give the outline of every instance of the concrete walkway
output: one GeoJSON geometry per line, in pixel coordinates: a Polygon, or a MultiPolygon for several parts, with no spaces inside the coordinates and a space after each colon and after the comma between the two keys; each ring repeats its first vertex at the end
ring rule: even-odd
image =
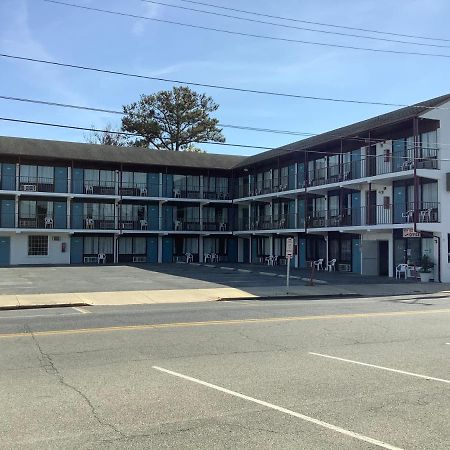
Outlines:
{"type": "Polygon", "coordinates": [[[341,296],[354,297],[417,295],[429,294],[434,295],[450,295],[450,284],[427,283],[423,284],[407,284],[337,285],[293,286],[287,295],[285,286],[268,286],[254,287],[242,289],[229,287],[205,288],[198,289],[146,290],[102,292],[59,293],[37,294],[0,295],[0,309],[11,309],[64,306],[102,305],[154,304],[202,302],[238,299],[287,298],[313,298],[341,296]]]}

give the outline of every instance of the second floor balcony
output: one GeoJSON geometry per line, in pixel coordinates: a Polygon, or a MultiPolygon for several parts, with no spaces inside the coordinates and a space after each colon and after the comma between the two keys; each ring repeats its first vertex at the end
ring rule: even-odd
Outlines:
{"type": "Polygon", "coordinates": [[[361,206],[362,207],[315,211],[309,212],[306,221],[307,228],[350,227],[403,224],[414,223],[436,223],[440,222],[440,212],[439,203],[433,202],[420,202],[415,205],[414,203],[398,204],[361,206]]]}
{"type": "Polygon", "coordinates": [[[238,222],[238,231],[265,231],[274,230],[272,231],[280,230],[303,229],[305,224],[303,219],[298,214],[292,213],[293,214],[273,215],[254,216],[250,218],[246,217],[240,218],[238,222]]]}

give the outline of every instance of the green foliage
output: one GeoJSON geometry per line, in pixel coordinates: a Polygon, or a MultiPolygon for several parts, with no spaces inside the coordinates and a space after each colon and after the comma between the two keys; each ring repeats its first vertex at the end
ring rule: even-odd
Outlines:
{"type": "Polygon", "coordinates": [[[434,267],[434,263],[431,260],[428,255],[423,255],[421,260],[420,263],[420,270],[418,270],[422,273],[430,273],[432,268],[434,267]]]}
{"type": "Polygon", "coordinates": [[[154,149],[178,151],[186,150],[191,151],[200,151],[192,144],[205,141],[226,142],[218,126],[218,119],[213,118],[209,115],[217,110],[218,106],[211,97],[197,93],[186,87],[175,87],[169,91],[163,91],[150,95],[142,95],[139,101],[123,107],[124,115],[122,122],[122,130],[144,136],[133,141],[131,145],[149,147],[154,149]]]}
{"type": "Polygon", "coordinates": [[[91,127],[91,131],[87,134],[84,135],[85,142],[92,144],[107,145],[124,147],[130,145],[130,144],[126,136],[119,134],[121,130],[115,130],[111,124],[107,124],[104,131],[97,131],[93,125],[91,127]]]}

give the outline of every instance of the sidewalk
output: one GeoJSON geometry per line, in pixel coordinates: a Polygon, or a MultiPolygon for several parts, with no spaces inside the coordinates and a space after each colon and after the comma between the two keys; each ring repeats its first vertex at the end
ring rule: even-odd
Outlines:
{"type": "Polygon", "coordinates": [[[394,296],[423,294],[440,295],[450,295],[450,284],[429,283],[425,284],[409,284],[337,285],[293,286],[286,295],[286,286],[265,286],[242,289],[226,287],[203,289],[153,290],[101,292],[62,293],[36,294],[0,295],[0,309],[13,309],[62,306],[81,306],[92,305],[100,306],[113,305],[185,303],[240,299],[286,298],[293,298],[308,299],[334,297],[353,297],[394,296]]]}

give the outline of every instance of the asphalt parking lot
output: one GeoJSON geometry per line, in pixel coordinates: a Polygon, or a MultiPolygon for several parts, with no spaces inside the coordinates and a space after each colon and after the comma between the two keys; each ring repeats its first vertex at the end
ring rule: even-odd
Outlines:
{"type": "Polygon", "coordinates": [[[336,299],[308,301],[237,301],[181,305],[153,305],[0,312],[0,402],[7,413],[0,415],[0,439],[4,448],[52,449],[57,448],[189,448],[372,449],[448,449],[450,445],[450,301],[448,297],[423,301],[403,299],[336,299]]]}
{"type": "MultiPolygon", "coordinates": [[[[216,266],[193,264],[175,264],[149,265],[138,266],[129,265],[59,266],[9,267],[0,269],[0,294],[24,294],[90,292],[177,289],[213,288],[226,286],[240,288],[255,286],[277,286],[285,284],[286,266],[269,267],[262,265],[242,265],[220,264],[216,266]]],[[[319,283],[340,284],[368,284],[405,282],[384,277],[370,277],[353,274],[318,272],[315,277],[319,283]]],[[[304,285],[306,279],[310,276],[309,271],[292,269],[291,285],[304,285]]]]}

